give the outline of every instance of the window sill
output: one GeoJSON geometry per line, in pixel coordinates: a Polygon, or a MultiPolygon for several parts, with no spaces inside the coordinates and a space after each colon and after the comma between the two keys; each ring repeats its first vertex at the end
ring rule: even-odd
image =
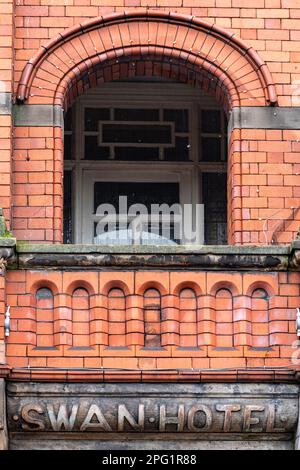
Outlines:
{"type": "Polygon", "coordinates": [[[89,269],[93,270],[106,268],[123,269],[149,269],[168,270],[172,269],[197,270],[243,270],[284,271],[290,268],[299,271],[298,261],[300,250],[296,244],[291,246],[284,245],[274,246],[234,246],[230,245],[218,246],[211,245],[191,246],[184,245],[180,246],[113,246],[46,244],[33,244],[21,242],[16,245],[15,256],[10,263],[10,269],[22,269],[45,268],[54,269],[65,268],[89,269]]]}

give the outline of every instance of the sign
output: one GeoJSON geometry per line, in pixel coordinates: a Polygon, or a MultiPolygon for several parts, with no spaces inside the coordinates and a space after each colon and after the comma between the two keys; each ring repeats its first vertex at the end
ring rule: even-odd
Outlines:
{"type": "Polygon", "coordinates": [[[117,384],[63,384],[11,383],[8,386],[7,399],[9,432],[17,433],[59,433],[63,434],[74,433],[105,433],[171,434],[189,433],[196,434],[228,433],[251,434],[283,434],[295,432],[298,418],[298,387],[293,385],[269,384],[117,384]]]}

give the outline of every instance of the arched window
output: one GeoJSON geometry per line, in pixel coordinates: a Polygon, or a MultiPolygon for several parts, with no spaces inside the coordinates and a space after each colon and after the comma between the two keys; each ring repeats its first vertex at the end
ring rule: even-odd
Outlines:
{"type": "Polygon", "coordinates": [[[90,309],[89,294],[87,290],[79,287],[80,288],[75,289],[72,296],[72,318],[73,340],[72,342],[74,347],[90,347],[90,309]]]}
{"type": "Polygon", "coordinates": [[[145,335],[145,347],[161,347],[161,297],[160,292],[156,289],[147,289],[144,294],[144,313],[145,335]]]}
{"type": "Polygon", "coordinates": [[[180,347],[197,347],[197,299],[194,290],[189,288],[184,288],[186,289],[182,289],[179,295],[180,324],[180,347]]]}
{"type": "Polygon", "coordinates": [[[269,296],[266,290],[261,288],[258,288],[253,291],[251,298],[251,322],[252,344],[253,347],[269,347],[270,343],[269,342],[269,296]]]}
{"type": "Polygon", "coordinates": [[[36,347],[54,347],[54,300],[52,291],[46,287],[42,287],[37,290],[36,295],[36,347]]]}
{"type": "Polygon", "coordinates": [[[234,347],[233,333],[234,335],[233,320],[233,304],[232,295],[230,290],[224,288],[217,291],[215,301],[216,317],[216,347],[234,347]]]}
{"type": "Polygon", "coordinates": [[[118,288],[113,288],[109,291],[108,298],[108,316],[109,346],[114,347],[126,347],[126,298],[122,289],[118,288]]]}
{"type": "Polygon", "coordinates": [[[70,108],[65,117],[64,136],[64,235],[66,243],[120,244],[172,245],[181,244],[227,244],[227,155],[226,116],[214,98],[200,90],[180,83],[161,82],[157,83],[107,83],[86,93],[77,99],[78,104],[70,108]],[[192,209],[189,216],[183,216],[183,207],[187,208],[189,204],[192,209]],[[81,193],[73,190],[75,182],[81,193]]]}

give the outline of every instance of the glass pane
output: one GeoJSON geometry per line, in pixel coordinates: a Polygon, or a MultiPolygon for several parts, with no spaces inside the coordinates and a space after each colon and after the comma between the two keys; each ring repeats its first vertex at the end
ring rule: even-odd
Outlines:
{"type": "Polygon", "coordinates": [[[165,121],[174,121],[175,123],[175,132],[177,132],[184,133],[189,131],[189,119],[188,110],[186,109],[165,109],[163,112],[163,117],[165,121]]]}
{"type": "Polygon", "coordinates": [[[64,199],[63,222],[63,243],[72,243],[72,171],[64,171],[64,199]]]}
{"type": "Polygon", "coordinates": [[[102,143],[129,143],[133,144],[152,143],[156,144],[161,143],[171,143],[172,136],[171,127],[167,125],[157,125],[138,124],[134,125],[126,124],[103,124],[102,133],[102,143]]]}
{"type": "Polygon", "coordinates": [[[96,182],[94,185],[94,211],[100,216],[98,221],[94,223],[94,242],[98,244],[158,244],[163,245],[176,243],[175,238],[174,224],[170,217],[174,212],[168,211],[168,220],[163,223],[159,220],[151,221],[150,216],[152,212],[151,204],[166,204],[169,206],[179,202],[179,183],[154,183],[114,182],[96,182]],[[115,212],[110,213],[112,219],[103,219],[100,215],[100,210],[99,206],[104,203],[114,205],[115,212]],[[122,201],[122,207],[118,206],[120,205],[119,196],[126,196],[128,201],[122,201]],[[130,208],[134,204],[142,204],[145,206],[144,210],[140,207],[130,208]],[[138,215],[144,216],[140,219],[138,215]],[[124,220],[124,215],[127,216],[124,220]]]}
{"type": "Polygon", "coordinates": [[[159,148],[139,147],[115,147],[115,159],[126,161],[144,161],[159,160],[159,148]]]}
{"type": "Polygon", "coordinates": [[[121,109],[118,108],[114,110],[114,116],[115,120],[126,121],[158,121],[159,119],[159,111],[160,110],[156,109],[121,109]]]}
{"type": "MultiPolygon", "coordinates": [[[[116,230],[110,231],[107,226],[102,233],[99,234],[98,223],[94,221],[94,243],[103,245],[108,244],[129,245],[133,244],[134,238],[134,231],[130,228],[126,229],[120,228],[120,224],[116,223],[116,230]]],[[[146,226],[142,232],[138,244],[147,245],[169,245],[180,244],[180,240],[175,240],[175,235],[174,226],[171,226],[167,238],[165,235],[161,225],[154,230],[153,231],[153,226],[149,225],[148,227],[146,226]]]]}
{"type": "Polygon", "coordinates": [[[69,108],[67,112],[64,117],[64,130],[67,131],[72,131],[72,108],[69,108]]]}
{"type": "Polygon", "coordinates": [[[64,138],[64,158],[65,160],[69,160],[72,159],[72,135],[66,135],[65,133],[64,138]]]}
{"type": "Polygon", "coordinates": [[[110,110],[107,108],[85,108],[85,112],[84,127],[86,131],[98,131],[98,122],[102,120],[110,120],[110,110]]]}
{"type": "Polygon", "coordinates": [[[190,149],[189,144],[189,138],[187,137],[176,137],[175,140],[175,148],[168,148],[164,149],[164,159],[170,161],[185,161],[189,160],[189,153],[190,149]]]}
{"type": "Polygon", "coordinates": [[[227,173],[203,173],[202,177],[203,197],[205,216],[205,243],[211,245],[227,244],[227,173]]]}
{"type": "Polygon", "coordinates": [[[221,131],[221,115],[219,110],[202,110],[201,114],[201,118],[202,132],[205,133],[220,133],[221,131]]]}
{"type": "Polygon", "coordinates": [[[202,161],[210,162],[214,162],[221,161],[221,138],[207,137],[201,138],[202,142],[202,161]]]}
{"type": "Polygon", "coordinates": [[[105,160],[109,159],[110,155],[110,148],[108,147],[103,147],[98,146],[98,137],[96,136],[85,136],[85,147],[84,158],[87,160],[105,160]]]}
{"type": "Polygon", "coordinates": [[[139,203],[145,205],[150,212],[151,204],[161,204],[165,203],[171,205],[175,203],[179,203],[179,183],[154,183],[144,182],[140,183],[130,182],[96,182],[94,185],[94,214],[99,205],[105,203],[111,203],[117,210],[119,205],[119,196],[127,196],[127,201],[128,207],[133,204],[139,203]]]}

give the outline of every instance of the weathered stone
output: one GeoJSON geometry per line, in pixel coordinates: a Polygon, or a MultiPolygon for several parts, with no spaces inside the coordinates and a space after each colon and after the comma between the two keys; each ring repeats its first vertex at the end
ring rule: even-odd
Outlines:
{"type": "Polygon", "coordinates": [[[9,383],[8,388],[8,424],[12,448],[28,448],[28,439],[38,443],[39,448],[71,448],[74,438],[78,448],[85,448],[88,440],[92,448],[121,448],[116,446],[121,441],[126,440],[130,449],[133,442],[143,440],[143,447],[154,445],[152,441],[155,437],[155,448],[167,449],[166,441],[176,442],[177,448],[184,447],[188,440],[190,449],[205,448],[211,441],[225,444],[223,448],[237,447],[253,441],[262,442],[260,448],[271,448],[273,444],[279,448],[292,448],[298,417],[298,386],[277,384],[95,384],[67,384],[9,383]]]}
{"type": "Polygon", "coordinates": [[[23,269],[38,268],[81,268],[114,266],[120,268],[135,268],[139,267],[160,268],[199,269],[206,269],[213,270],[226,269],[276,271],[287,270],[289,261],[289,247],[249,246],[242,247],[234,246],[179,246],[173,247],[145,246],[119,247],[88,245],[38,245],[22,244],[17,246],[17,261],[18,267],[23,269]]]}

